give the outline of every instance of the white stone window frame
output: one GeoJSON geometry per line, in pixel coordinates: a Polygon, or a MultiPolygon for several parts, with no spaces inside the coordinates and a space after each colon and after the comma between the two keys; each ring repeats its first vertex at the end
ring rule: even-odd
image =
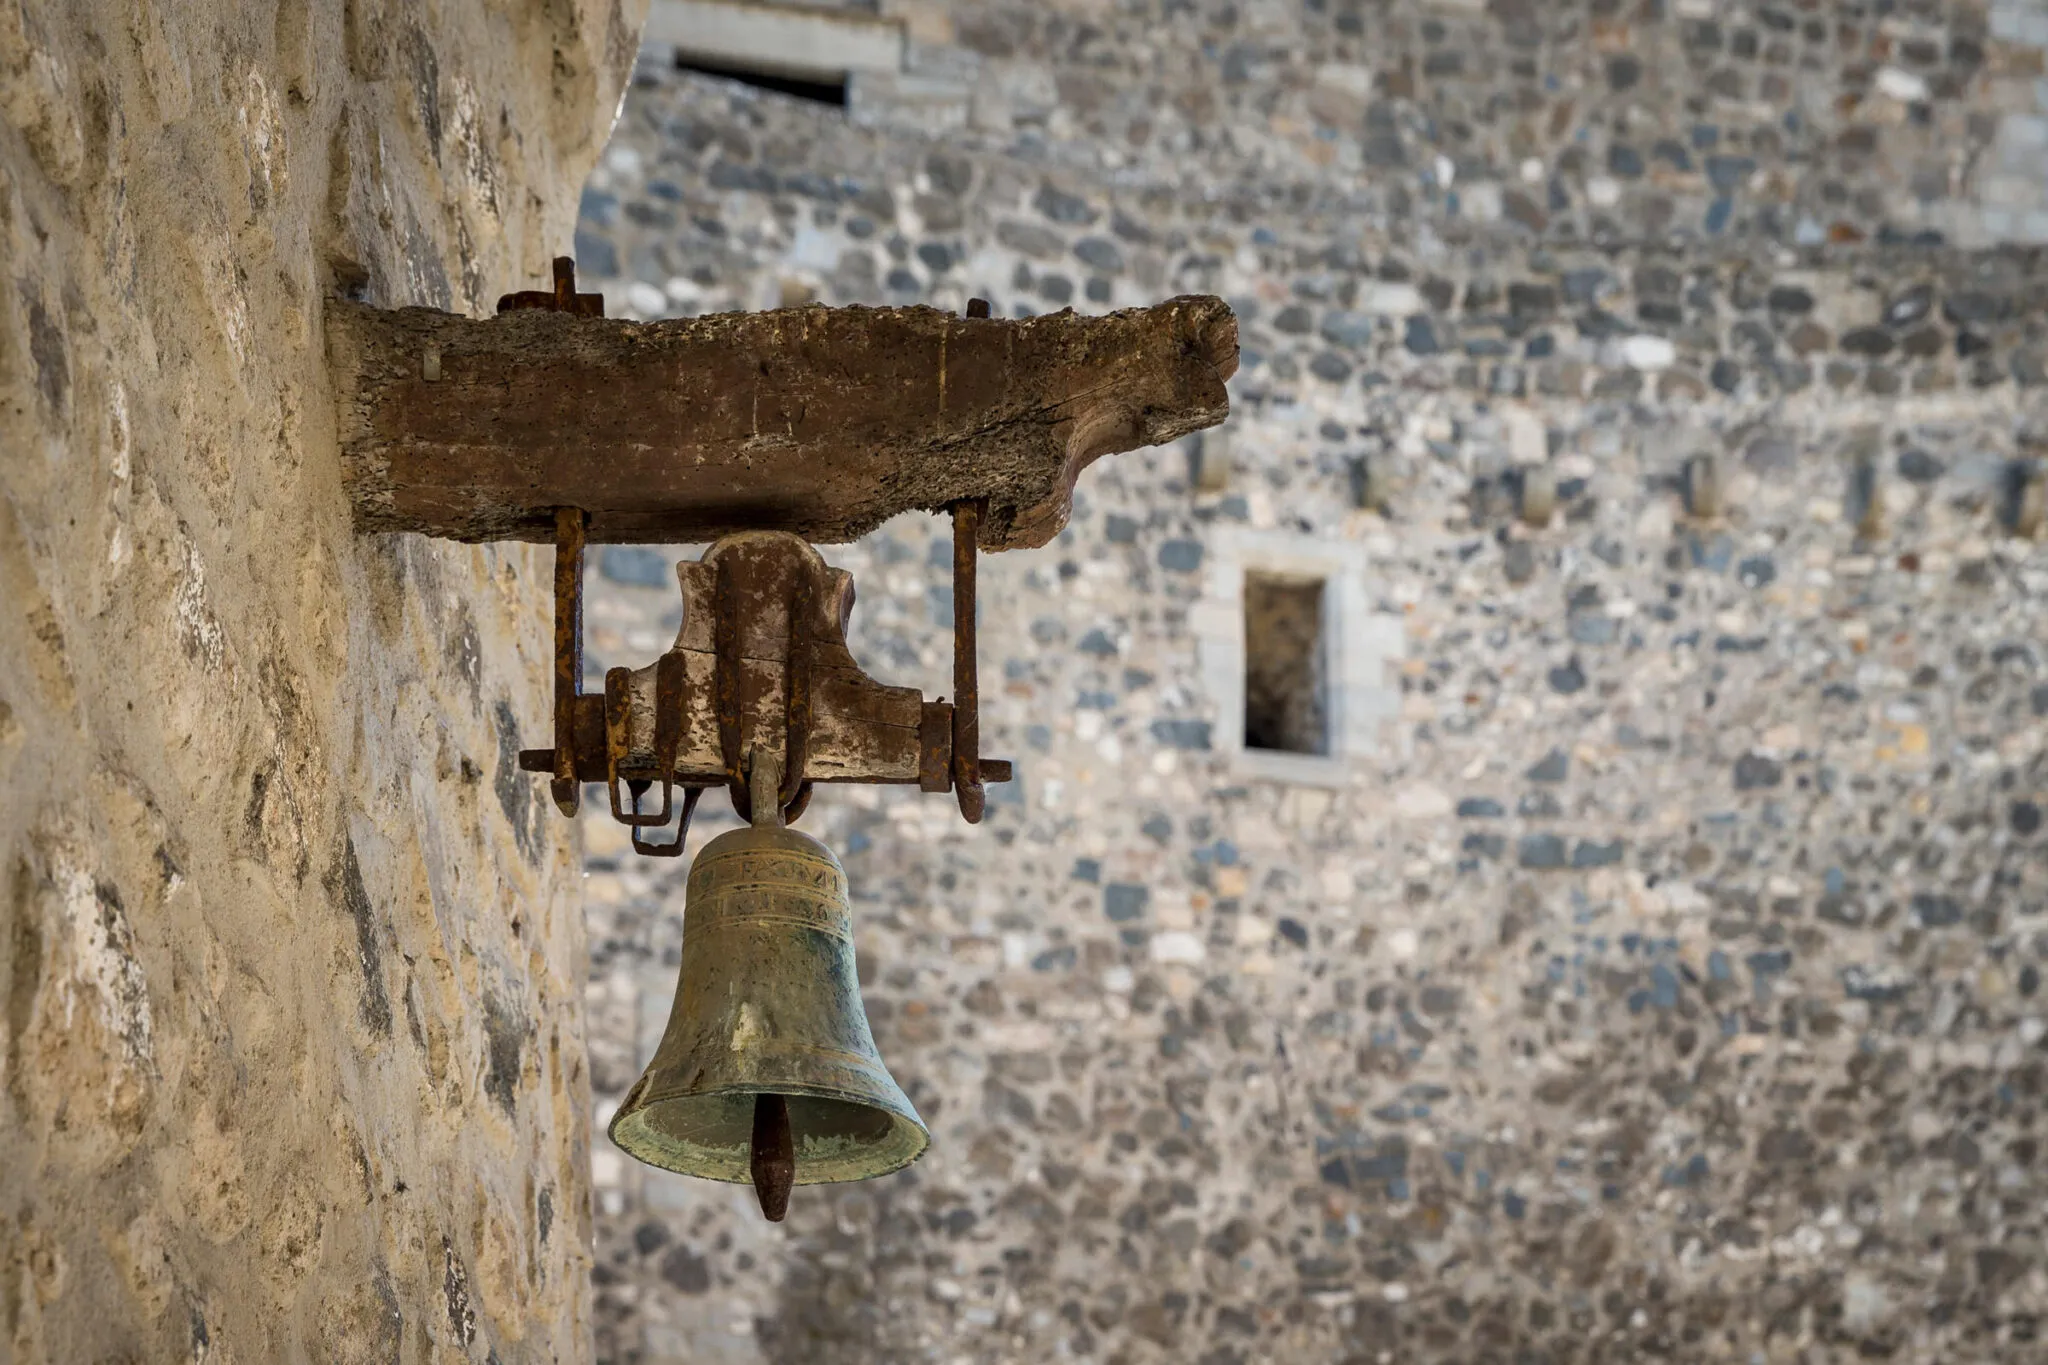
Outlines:
{"type": "Polygon", "coordinates": [[[1240,777],[1293,785],[1338,788],[1351,784],[1356,762],[1380,752],[1382,727],[1400,713],[1400,695],[1388,673],[1403,652],[1403,624],[1399,616],[1375,611],[1367,591],[1368,563],[1365,547],[1355,542],[1226,526],[1208,537],[1203,596],[1190,613],[1203,687],[1218,709],[1211,742],[1240,777]],[[1245,578],[1249,572],[1322,580],[1322,626],[1325,675],[1325,755],[1247,748],[1244,739],[1246,668],[1245,578]]]}
{"type": "Polygon", "coordinates": [[[797,79],[829,82],[851,79],[865,73],[897,73],[904,67],[908,33],[902,19],[818,6],[767,4],[759,0],[653,0],[642,34],[642,51],[669,47],[686,58],[728,68],[797,79]]]}

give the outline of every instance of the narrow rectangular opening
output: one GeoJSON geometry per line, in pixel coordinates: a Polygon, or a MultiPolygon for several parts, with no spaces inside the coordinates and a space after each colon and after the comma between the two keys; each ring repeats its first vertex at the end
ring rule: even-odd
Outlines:
{"type": "Polygon", "coordinates": [[[1246,572],[1243,589],[1245,642],[1244,739],[1245,748],[1325,756],[1329,751],[1326,695],[1327,668],[1323,618],[1324,580],[1316,577],[1254,571],[1246,572]]]}
{"type": "Polygon", "coordinates": [[[795,75],[685,54],[678,51],[675,62],[677,69],[737,81],[762,90],[833,107],[845,108],[847,102],[847,77],[843,72],[834,78],[795,75]]]}

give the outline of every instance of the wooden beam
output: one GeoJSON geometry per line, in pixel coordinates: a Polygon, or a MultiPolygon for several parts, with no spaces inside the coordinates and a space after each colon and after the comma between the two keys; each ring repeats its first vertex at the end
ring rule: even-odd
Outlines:
{"type": "Polygon", "coordinates": [[[1188,295],[1151,307],[1092,317],[1066,312],[1019,320],[966,318],[931,308],[815,307],[643,323],[531,310],[480,320],[423,309],[382,310],[341,300],[327,305],[347,484],[360,531],[410,531],[462,540],[551,540],[557,506],[583,508],[590,542],[701,543],[747,528],[788,531],[816,544],[853,540],[899,512],[987,499],[977,541],[985,551],[1044,545],[1066,524],[1077,475],[1100,456],[1167,442],[1224,420],[1229,410],[1225,382],[1237,369],[1237,321],[1222,299],[1188,295]]]}

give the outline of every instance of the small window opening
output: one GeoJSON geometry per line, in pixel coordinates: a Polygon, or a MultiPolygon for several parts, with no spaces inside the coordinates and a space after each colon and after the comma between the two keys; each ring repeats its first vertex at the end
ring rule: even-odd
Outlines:
{"type": "Polygon", "coordinates": [[[794,76],[767,70],[723,63],[678,51],[676,58],[676,69],[737,81],[756,88],[812,102],[840,108],[846,107],[848,79],[844,73],[833,79],[794,76]]]}
{"type": "Polygon", "coordinates": [[[1245,675],[1244,744],[1248,748],[1318,755],[1328,754],[1325,651],[1323,621],[1324,580],[1318,578],[1248,571],[1244,581],[1245,675]]]}

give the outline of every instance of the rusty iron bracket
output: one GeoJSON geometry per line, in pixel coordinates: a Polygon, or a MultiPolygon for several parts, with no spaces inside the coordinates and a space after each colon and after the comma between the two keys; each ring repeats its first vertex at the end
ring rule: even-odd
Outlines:
{"type": "MultiPolygon", "coordinates": [[[[752,820],[752,796],[743,757],[765,743],[784,751],[778,798],[786,824],[803,814],[817,781],[917,784],[925,792],[953,791],[964,819],[977,824],[986,812],[985,784],[1012,780],[1012,764],[980,757],[976,600],[979,542],[989,510],[986,497],[949,503],[953,544],[953,700],[929,701],[910,689],[886,687],[866,677],[844,643],[855,591],[849,574],[830,568],[804,540],[783,532],[738,532],[718,540],[698,563],[679,566],[686,620],[675,645],[648,668],[611,667],[599,695],[582,693],[583,567],[590,517],[582,508],[555,508],[553,748],[520,752],[521,769],[548,773],[555,802],[564,815],[576,815],[582,782],[605,782],[611,816],[631,829],[635,851],[651,856],[678,856],[703,791],[722,786],[742,820],[752,820]],[[642,833],[677,821],[680,786],[680,818],[672,841],[645,840],[642,833]],[[655,808],[643,809],[646,795],[659,786],[655,808]]],[[[601,317],[602,296],[575,293],[573,262],[556,259],[554,292],[526,291],[501,298],[499,310],[544,309],[601,317]]],[[[969,319],[988,319],[989,304],[976,298],[968,306],[969,319]]]]}
{"type": "Polygon", "coordinates": [[[951,777],[961,813],[970,824],[980,823],[986,806],[979,756],[978,694],[975,592],[977,559],[976,536],[984,504],[980,499],[953,505],[953,572],[954,700],[951,718],[952,732],[951,777]]]}
{"type": "MultiPolygon", "coordinates": [[[[784,709],[782,718],[785,752],[782,777],[778,795],[784,824],[793,823],[808,806],[813,785],[806,777],[812,719],[811,693],[813,664],[810,647],[809,619],[816,603],[810,575],[794,575],[786,606],[788,629],[784,665],[784,709]]],[[[753,821],[752,793],[742,756],[751,750],[742,736],[742,705],[740,623],[744,609],[739,570],[729,561],[720,561],[717,572],[714,670],[720,758],[733,807],[742,820],[753,821]]],[[[672,715],[679,726],[681,709],[659,703],[658,719],[672,715]]],[[[672,652],[662,657],[665,662],[681,657],[672,652]]]]}
{"type": "Polygon", "coordinates": [[[844,637],[854,595],[851,576],[827,566],[812,547],[783,532],[740,533],[715,544],[698,563],[680,565],[686,611],[676,645],[647,668],[610,668],[601,695],[581,692],[582,516],[566,508],[557,515],[554,748],[521,752],[521,769],[549,773],[559,806],[573,815],[580,782],[603,781],[613,817],[632,829],[635,850],[650,856],[677,856],[704,790],[726,788],[741,819],[752,818],[742,756],[763,743],[782,747],[786,767],[777,793],[787,823],[805,811],[817,781],[899,783],[955,794],[965,818],[977,823],[985,808],[985,783],[1011,780],[1012,764],[980,757],[975,625],[976,503],[954,505],[955,698],[935,701],[869,679],[849,653],[844,637]],[[674,821],[681,817],[672,840],[655,841],[641,834],[674,821]],[[646,797],[658,785],[658,803],[647,809],[646,797]]]}
{"type": "MultiPolygon", "coordinates": [[[[700,786],[685,787],[680,819],[674,839],[667,842],[650,842],[643,839],[637,827],[632,830],[631,839],[634,850],[644,856],[663,857],[677,857],[682,853],[696,807],[706,787],[700,786]]],[[[637,814],[639,796],[647,784],[645,779],[636,779],[629,782],[629,787],[633,788],[632,811],[637,814]]]]}
{"type": "Polygon", "coordinates": [[[740,694],[739,608],[736,575],[722,562],[716,570],[714,637],[714,668],[720,759],[735,812],[743,822],[752,822],[751,796],[747,782],[741,733],[740,694]]]}
{"type": "Polygon", "coordinates": [[[554,646],[554,725],[555,747],[551,756],[551,793],[561,813],[572,818],[578,811],[580,788],[575,760],[578,703],[581,693],[582,655],[582,583],[586,525],[580,509],[558,508],[556,514],[554,646]]]}
{"type": "Polygon", "coordinates": [[[566,312],[580,317],[604,317],[604,301],[602,293],[577,293],[575,285],[575,269],[573,257],[555,257],[552,264],[554,286],[551,291],[531,290],[502,294],[495,309],[499,314],[532,309],[566,312]]]}

